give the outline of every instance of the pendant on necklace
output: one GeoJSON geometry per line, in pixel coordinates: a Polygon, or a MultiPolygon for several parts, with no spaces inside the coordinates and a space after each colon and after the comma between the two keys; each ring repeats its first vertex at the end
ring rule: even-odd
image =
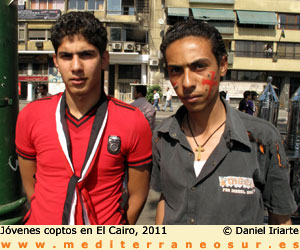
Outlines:
{"type": "Polygon", "coordinates": [[[195,149],[198,154],[197,155],[197,161],[200,161],[201,159],[201,152],[204,152],[204,148],[200,145],[195,149]]]}

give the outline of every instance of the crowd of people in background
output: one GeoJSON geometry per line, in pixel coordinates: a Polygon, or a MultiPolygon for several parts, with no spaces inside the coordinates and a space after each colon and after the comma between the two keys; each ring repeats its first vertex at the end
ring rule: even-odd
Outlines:
{"type": "Polygon", "coordinates": [[[238,109],[243,112],[248,113],[248,114],[256,116],[256,113],[257,109],[255,103],[258,95],[256,91],[250,91],[248,90],[243,93],[244,98],[240,101],[238,109]]]}

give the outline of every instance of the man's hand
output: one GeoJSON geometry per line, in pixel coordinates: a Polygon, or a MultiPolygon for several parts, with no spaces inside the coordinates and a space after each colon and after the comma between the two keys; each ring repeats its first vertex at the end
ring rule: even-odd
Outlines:
{"type": "Polygon", "coordinates": [[[290,220],[290,215],[282,215],[274,214],[270,212],[268,213],[269,215],[269,219],[268,224],[271,225],[292,225],[291,218],[290,220]]]}
{"type": "Polygon", "coordinates": [[[156,217],[155,224],[158,225],[162,225],[163,223],[164,215],[165,203],[165,199],[163,195],[164,194],[161,194],[157,207],[156,213],[156,217]]]}

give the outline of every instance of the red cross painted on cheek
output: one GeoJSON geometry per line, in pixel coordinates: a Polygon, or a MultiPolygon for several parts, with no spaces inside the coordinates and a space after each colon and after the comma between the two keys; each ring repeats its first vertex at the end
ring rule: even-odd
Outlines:
{"type": "Polygon", "coordinates": [[[211,79],[203,79],[202,81],[202,85],[208,85],[209,91],[208,89],[208,94],[206,99],[208,99],[211,93],[212,88],[213,86],[217,86],[218,85],[218,81],[217,81],[215,76],[216,74],[216,72],[211,71],[209,75],[207,76],[211,79]]]}
{"type": "Polygon", "coordinates": [[[176,82],[172,82],[171,80],[171,83],[175,91],[177,89],[178,87],[178,86],[176,82]]]}

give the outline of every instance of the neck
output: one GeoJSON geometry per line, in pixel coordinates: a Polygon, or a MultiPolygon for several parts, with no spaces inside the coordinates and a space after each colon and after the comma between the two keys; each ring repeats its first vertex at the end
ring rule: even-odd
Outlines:
{"type": "Polygon", "coordinates": [[[101,96],[101,92],[94,91],[95,94],[91,97],[90,95],[87,99],[87,96],[83,95],[82,96],[78,95],[70,95],[67,91],[66,96],[66,102],[69,108],[71,114],[78,119],[79,119],[89,111],[99,100],[101,96]]]}
{"type": "Polygon", "coordinates": [[[189,120],[192,129],[195,135],[195,136],[208,134],[223,122],[225,121],[226,117],[226,111],[224,105],[220,99],[218,97],[215,103],[212,107],[208,107],[208,109],[196,112],[188,112],[189,120]]]}

